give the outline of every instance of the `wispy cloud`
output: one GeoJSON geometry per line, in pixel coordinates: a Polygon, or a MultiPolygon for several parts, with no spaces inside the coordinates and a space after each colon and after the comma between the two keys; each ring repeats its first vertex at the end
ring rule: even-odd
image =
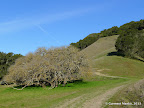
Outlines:
{"type": "Polygon", "coordinates": [[[55,38],[57,37],[55,37],[51,35],[49,35],[51,34],[47,32],[43,27],[39,25],[34,25],[37,27],[44,33],[52,39],[58,44],[61,45],[62,43],[55,38]]]}
{"type": "MultiPolygon", "coordinates": [[[[79,16],[84,14],[91,10],[90,8],[87,9],[83,9],[71,11],[64,12],[60,13],[52,14],[34,15],[32,17],[28,17],[22,18],[18,20],[16,20],[5,22],[0,23],[0,33],[11,32],[18,31],[20,30],[29,28],[35,25],[38,25],[48,23],[46,24],[61,20],[67,19],[73,17],[79,16]]],[[[36,26],[40,28],[44,33],[44,31],[41,26],[36,26]]]]}

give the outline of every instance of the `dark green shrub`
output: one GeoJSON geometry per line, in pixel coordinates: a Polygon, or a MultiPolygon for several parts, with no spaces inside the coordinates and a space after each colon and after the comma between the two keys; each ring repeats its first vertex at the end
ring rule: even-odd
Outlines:
{"type": "Polygon", "coordinates": [[[21,57],[23,56],[19,54],[7,53],[8,54],[1,52],[0,53],[0,78],[1,80],[4,76],[5,74],[6,76],[8,67],[15,63],[15,60],[20,57],[21,57]]]}

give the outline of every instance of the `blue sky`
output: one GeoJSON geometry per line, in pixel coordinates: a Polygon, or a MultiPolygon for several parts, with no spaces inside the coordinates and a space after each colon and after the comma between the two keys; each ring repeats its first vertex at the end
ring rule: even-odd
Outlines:
{"type": "Polygon", "coordinates": [[[144,5],[144,0],[52,0],[0,0],[0,40],[0,51],[8,53],[8,52],[12,52],[16,54],[20,53],[24,55],[35,50],[40,47],[53,47],[69,45],[70,43],[79,41],[81,39],[92,33],[97,33],[104,29],[109,28],[113,26],[119,26],[125,23],[132,21],[137,21],[144,18],[144,8],[143,3],[144,5]]]}

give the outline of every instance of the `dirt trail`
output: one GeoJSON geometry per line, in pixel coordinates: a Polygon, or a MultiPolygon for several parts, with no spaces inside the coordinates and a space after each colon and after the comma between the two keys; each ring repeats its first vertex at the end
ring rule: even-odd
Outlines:
{"type": "MultiPolygon", "coordinates": [[[[106,100],[111,97],[117,92],[121,89],[125,87],[127,85],[121,85],[123,86],[119,86],[106,91],[102,94],[100,92],[100,95],[97,95],[97,96],[93,98],[88,100],[81,105],[82,108],[101,108],[101,107],[106,100]]],[[[64,104],[61,105],[57,108],[70,108],[68,107],[72,108],[76,107],[76,104],[82,100],[85,96],[86,95],[81,95],[81,96],[74,98],[70,100],[66,100],[64,104]]],[[[115,76],[111,76],[104,74],[100,73],[104,70],[110,70],[108,69],[99,69],[101,70],[97,70],[97,71],[93,73],[96,75],[108,77],[117,78],[126,78],[124,77],[115,76]]]]}
{"type": "MultiPolygon", "coordinates": [[[[111,97],[117,92],[121,89],[125,87],[127,85],[121,85],[123,86],[119,86],[106,91],[102,94],[102,91],[101,91],[98,93],[96,94],[101,94],[96,96],[95,97],[84,102],[80,107],[81,108],[101,108],[104,102],[110,98],[111,97]]],[[[65,103],[58,106],[55,108],[76,108],[76,105],[82,100],[83,100],[86,95],[81,95],[81,96],[74,98],[70,100],[66,100],[65,103]]]]}
{"type": "MultiPolygon", "coordinates": [[[[127,78],[125,77],[113,76],[112,76],[105,74],[100,73],[105,70],[111,70],[109,69],[98,69],[100,70],[96,70],[94,73],[95,75],[107,77],[116,78],[127,78]]],[[[93,68],[93,70],[97,69],[98,68],[93,68]]]]}
{"type": "Polygon", "coordinates": [[[74,104],[75,102],[80,100],[82,97],[83,96],[79,96],[79,97],[74,98],[70,100],[66,100],[65,104],[60,105],[57,107],[55,108],[68,108],[69,105],[73,105],[69,107],[72,107],[70,108],[74,107],[74,106],[73,102],[74,104]]]}
{"type": "Polygon", "coordinates": [[[105,102],[108,98],[112,97],[115,93],[124,87],[126,85],[121,85],[123,86],[116,87],[107,91],[104,93],[92,99],[87,101],[87,102],[84,103],[82,107],[85,108],[101,108],[103,104],[103,102],[105,102]]]}
{"type": "MultiPolygon", "coordinates": [[[[87,101],[87,102],[84,103],[82,107],[85,108],[101,108],[103,103],[104,102],[109,98],[111,97],[117,92],[121,89],[125,87],[127,85],[123,85],[121,86],[120,86],[113,88],[98,96],[92,99],[87,101]]],[[[126,77],[112,76],[100,73],[105,70],[111,70],[109,69],[99,69],[99,70],[96,68],[94,68],[94,71],[96,69],[96,72],[94,72],[95,75],[107,77],[118,78],[124,78],[126,77]]]]}

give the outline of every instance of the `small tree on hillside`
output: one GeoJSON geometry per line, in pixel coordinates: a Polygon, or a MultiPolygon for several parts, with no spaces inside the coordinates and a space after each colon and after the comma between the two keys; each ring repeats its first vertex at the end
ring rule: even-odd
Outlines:
{"type": "Polygon", "coordinates": [[[4,80],[9,83],[15,83],[18,85],[40,85],[40,86],[49,84],[53,88],[58,86],[58,84],[64,84],[64,85],[69,81],[77,80],[81,78],[83,76],[87,74],[88,74],[89,67],[88,62],[85,56],[78,51],[79,50],[74,47],[70,46],[68,47],[64,47],[51,49],[41,48],[37,49],[35,53],[30,53],[24,57],[21,58],[16,61],[15,65],[11,66],[8,71],[9,71],[8,75],[5,76],[4,80]]]}

